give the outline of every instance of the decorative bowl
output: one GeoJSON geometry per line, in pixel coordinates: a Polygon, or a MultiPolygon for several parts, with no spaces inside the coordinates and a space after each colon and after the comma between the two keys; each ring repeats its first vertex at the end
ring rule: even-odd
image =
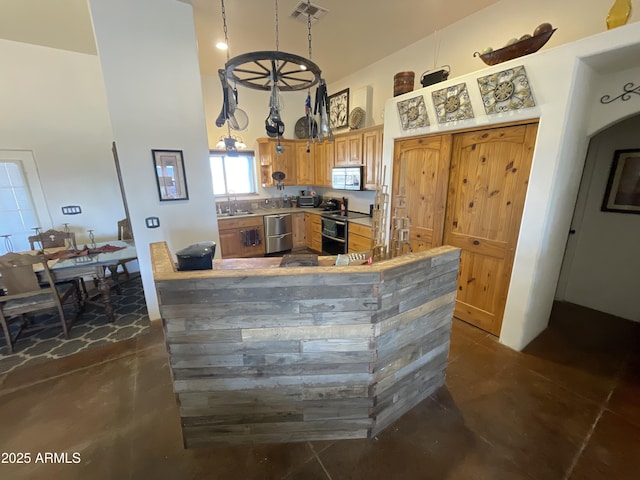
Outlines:
{"type": "Polygon", "coordinates": [[[556,30],[554,27],[554,29],[532,37],[517,42],[499,49],[483,54],[476,52],[473,55],[474,57],[479,56],[486,65],[494,65],[538,51],[549,39],[556,30]]]}

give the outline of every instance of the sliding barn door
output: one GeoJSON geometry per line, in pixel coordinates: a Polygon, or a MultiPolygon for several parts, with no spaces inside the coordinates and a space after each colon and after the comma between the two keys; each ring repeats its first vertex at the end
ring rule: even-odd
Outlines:
{"type": "Polygon", "coordinates": [[[393,217],[398,195],[404,195],[406,199],[406,214],[410,220],[409,240],[414,253],[442,245],[444,223],[452,139],[451,135],[439,135],[441,136],[422,137],[396,141],[394,148],[393,183],[391,204],[393,217]]]}
{"type": "Polygon", "coordinates": [[[443,243],[461,248],[461,256],[455,316],[496,335],[500,332],[527,186],[537,130],[537,124],[532,124],[458,134],[454,136],[443,243]]]}

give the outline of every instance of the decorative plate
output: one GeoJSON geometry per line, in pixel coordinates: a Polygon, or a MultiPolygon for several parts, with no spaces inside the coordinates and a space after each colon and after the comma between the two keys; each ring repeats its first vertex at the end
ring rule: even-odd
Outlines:
{"type": "MultiPolygon", "coordinates": [[[[307,139],[309,135],[309,117],[303,116],[297,120],[294,130],[295,135],[299,139],[307,139]]],[[[317,122],[311,117],[312,132],[311,130],[311,138],[317,137],[317,122]]]]}
{"type": "Polygon", "coordinates": [[[524,66],[519,66],[482,77],[477,79],[485,110],[487,114],[493,114],[508,111],[534,107],[535,103],[524,66]]]}
{"type": "Polygon", "coordinates": [[[349,113],[348,120],[348,125],[350,129],[358,129],[365,117],[365,112],[361,107],[356,107],[349,113]]]}
{"type": "Polygon", "coordinates": [[[457,85],[431,92],[439,123],[443,123],[467,119],[474,118],[474,114],[465,82],[457,85]]]}
{"type": "Polygon", "coordinates": [[[419,95],[410,99],[399,101],[397,105],[403,131],[404,130],[427,126],[431,125],[430,124],[423,95],[419,95]]]}

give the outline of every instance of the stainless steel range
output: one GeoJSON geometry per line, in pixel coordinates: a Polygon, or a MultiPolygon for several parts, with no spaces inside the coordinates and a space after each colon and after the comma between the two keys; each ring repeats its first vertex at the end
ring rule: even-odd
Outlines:
{"type": "Polygon", "coordinates": [[[293,245],[292,232],[292,218],[291,214],[276,214],[272,215],[264,215],[264,222],[266,242],[266,254],[274,253],[291,250],[293,245]]]}
{"type": "Polygon", "coordinates": [[[326,212],[321,214],[322,220],[322,252],[329,255],[343,254],[348,252],[348,228],[350,219],[361,218],[367,217],[367,215],[355,212],[348,212],[344,215],[337,211],[335,212],[326,212]]]}

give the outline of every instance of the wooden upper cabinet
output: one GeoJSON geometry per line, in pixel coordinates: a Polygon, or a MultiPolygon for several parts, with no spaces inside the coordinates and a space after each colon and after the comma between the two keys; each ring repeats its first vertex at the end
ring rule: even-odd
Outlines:
{"type": "Polygon", "coordinates": [[[380,125],[351,132],[347,134],[339,134],[335,136],[334,146],[334,162],[335,166],[364,165],[364,169],[365,181],[364,188],[370,190],[375,189],[380,180],[379,178],[382,162],[382,153],[383,125],[380,125]]]}
{"type": "Polygon", "coordinates": [[[271,176],[273,172],[280,171],[284,172],[286,176],[284,181],[285,185],[297,185],[295,141],[291,140],[281,139],[280,142],[284,149],[284,153],[280,154],[276,154],[276,146],[278,142],[276,138],[261,138],[257,139],[258,149],[258,157],[261,183],[263,187],[272,187],[276,185],[271,176]]]}
{"type": "Polygon", "coordinates": [[[363,158],[365,182],[364,189],[372,190],[377,187],[378,182],[382,182],[381,176],[382,160],[382,151],[383,127],[382,125],[373,129],[363,132],[362,146],[363,150],[363,158]]]}
{"type": "Polygon", "coordinates": [[[314,144],[315,150],[314,154],[315,180],[315,185],[320,186],[332,186],[332,169],[334,165],[334,143],[325,141],[325,142],[314,144]]]}
{"type": "Polygon", "coordinates": [[[358,165],[363,164],[362,151],[362,133],[359,133],[336,136],[334,141],[335,149],[335,166],[339,166],[358,165]]]}
{"type": "Polygon", "coordinates": [[[306,140],[300,140],[295,142],[295,158],[296,162],[297,184],[300,185],[318,185],[315,182],[314,168],[315,160],[315,144],[311,143],[308,147],[306,140]]]}

